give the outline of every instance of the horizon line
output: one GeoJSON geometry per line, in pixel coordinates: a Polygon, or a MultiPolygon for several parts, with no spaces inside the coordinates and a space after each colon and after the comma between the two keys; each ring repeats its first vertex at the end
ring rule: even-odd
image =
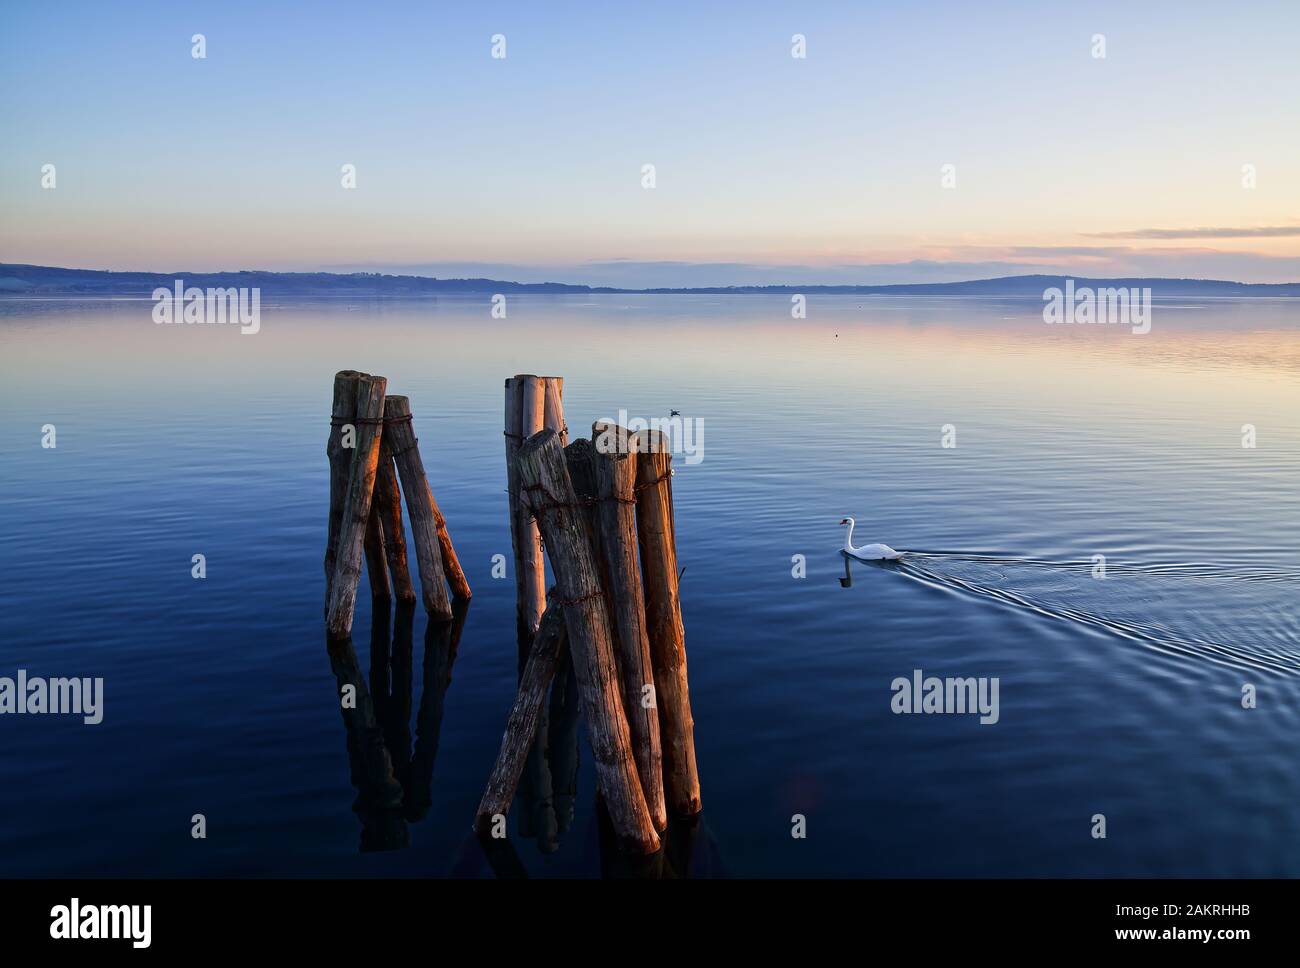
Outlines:
{"type": "MultiPolygon", "coordinates": [[[[602,286],[556,281],[524,282],[480,276],[450,277],[373,271],[336,272],[321,270],[221,269],[217,270],[136,270],[102,269],[0,262],[0,270],[21,269],[123,276],[148,276],[169,277],[256,274],[276,276],[321,276],[337,279],[360,278],[402,280],[408,279],[445,283],[497,283],[524,288],[560,286],[576,290],[619,294],[710,293],[772,289],[796,291],[821,289],[923,289],[1033,279],[1067,279],[1114,282],[1177,282],[1265,288],[1300,286],[1300,281],[1266,283],[1197,277],[1153,276],[1101,276],[1064,273],[1026,273],[936,282],[880,283],[811,283],[800,285],[778,282],[758,284],[637,287],[602,286]]],[[[0,284],[0,293],[7,292],[0,284]]]]}

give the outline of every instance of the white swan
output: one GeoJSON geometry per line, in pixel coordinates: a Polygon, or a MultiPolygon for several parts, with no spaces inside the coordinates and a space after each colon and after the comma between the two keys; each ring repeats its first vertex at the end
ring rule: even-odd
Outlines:
{"type": "Polygon", "coordinates": [[[841,520],[840,525],[848,525],[843,552],[861,560],[898,560],[903,556],[901,552],[896,551],[887,545],[878,543],[854,547],[852,541],[855,523],[853,518],[845,518],[841,520]]]}

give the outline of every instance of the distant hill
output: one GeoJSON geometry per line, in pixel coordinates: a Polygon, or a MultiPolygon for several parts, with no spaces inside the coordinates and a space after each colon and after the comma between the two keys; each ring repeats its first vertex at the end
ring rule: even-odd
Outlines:
{"type": "Polygon", "coordinates": [[[962,282],[858,286],[847,285],[761,286],[628,289],[556,283],[523,283],[485,279],[440,279],[422,276],[357,273],[346,274],[251,271],[204,273],[187,272],[155,273],[73,269],[0,263],[0,294],[38,295],[53,294],[113,295],[147,295],[159,287],[171,289],[176,279],[183,279],[187,287],[261,287],[265,296],[416,296],[446,293],[507,293],[738,294],[823,294],[913,296],[988,296],[1040,298],[1047,287],[1064,287],[1065,279],[1073,279],[1076,287],[1126,287],[1151,288],[1154,296],[1300,297],[1300,283],[1254,284],[1215,280],[1155,278],[1123,278],[1105,279],[1057,275],[1023,275],[962,282]]]}
{"type": "Polygon", "coordinates": [[[177,279],[182,279],[187,287],[259,287],[268,295],[337,295],[374,296],[434,294],[442,292],[484,292],[584,293],[602,291],[585,286],[554,283],[525,284],[482,279],[442,280],[428,277],[357,273],[346,274],[279,272],[252,270],[233,272],[196,272],[180,271],[165,273],[87,270],[0,263],[0,292],[34,294],[88,294],[147,295],[159,287],[171,289],[177,279]]]}

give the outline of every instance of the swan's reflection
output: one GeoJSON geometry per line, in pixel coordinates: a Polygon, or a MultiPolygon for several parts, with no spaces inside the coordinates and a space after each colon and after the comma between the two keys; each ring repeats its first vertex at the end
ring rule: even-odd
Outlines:
{"type": "Polygon", "coordinates": [[[394,618],[386,608],[376,608],[371,630],[370,684],[363,675],[350,637],[326,640],[345,728],[352,784],[359,792],[352,806],[362,825],[359,848],[364,852],[401,849],[409,845],[408,821],[418,821],[427,814],[431,801],[432,778],[446,690],[469,603],[455,602],[451,622],[430,622],[425,637],[422,696],[416,719],[416,741],[412,751],[410,726],[414,605],[399,604],[394,618]]]}
{"type": "Polygon", "coordinates": [[[865,560],[854,557],[840,550],[840,554],[843,559],[845,568],[843,576],[838,579],[842,587],[847,588],[852,586],[852,568],[856,566],[866,568],[875,568],[885,570],[897,570],[900,563],[896,561],[886,560],[865,560]]]}

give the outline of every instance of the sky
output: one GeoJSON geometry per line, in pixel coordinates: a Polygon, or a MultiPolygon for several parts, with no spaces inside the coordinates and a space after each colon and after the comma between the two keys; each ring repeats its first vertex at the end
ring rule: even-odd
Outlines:
{"type": "Polygon", "coordinates": [[[1156,275],[1271,282],[1300,280],[1300,2],[1144,2],[546,3],[12,3],[0,8],[0,262],[168,272],[246,269],[375,271],[633,286],[944,281],[1043,271],[1095,276],[1156,275]],[[343,165],[355,165],[355,188],[343,187],[343,165]],[[193,57],[193,35],[203,34],[207,56],[193,57]],[[792,57],[794,35],[805,37],[805,57],[792,57]],[[44,165],[54,165],[55,187],[42,187],[44,165]],[[493,36],[505,36],[505,57],[493,57],[493,36]]]}

